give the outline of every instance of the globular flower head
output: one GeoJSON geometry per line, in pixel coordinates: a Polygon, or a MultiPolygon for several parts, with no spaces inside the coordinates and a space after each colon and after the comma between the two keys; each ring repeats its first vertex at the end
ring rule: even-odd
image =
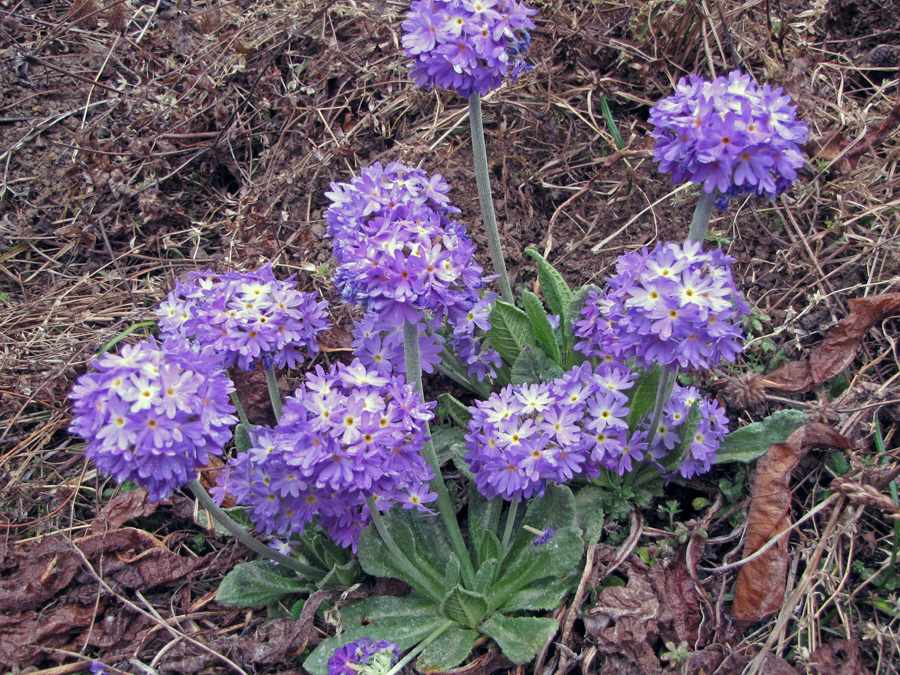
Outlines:
{"type": "Polygon", "coordinates": [[[658,244],[651,253],[646,248],[621,256],[617,263],[617,271],[603,291],[591,293],[573,332],[584,340],[575,346],[586,354],[626,360],[636,359],[639,365],[649,369],[656,363],[681,368],[708,369],[723,360],[733,360],[742,350],[740,320],[749,310],[740,298],[731,275],[732,258],[715,249],[705,254],[699,244],[688,242],[682,245],[672,243],[658,244]]]}
{"type": "Polygon", "coordinates": [[[327,664],[329,675],[385,675],[397,662],[400,656],[398,643],[385,640],[375,642],[370,638],[360,638],[342,647],[337,648],[327,664]]]}
{"type": "Polygon", "coordinates": [[[459,210],[451,206],[446,194],[450,188],[439,174],[429,177],[424,171],[394,162],[385,167],[378,163],[365,169],[348,184],[333,184],[326,196],[333,202],[325,214],[330,234],[334,239],[334,255],[339,264],[334,280],[346,303],[360,305],[377,314],[381,321],[398,327],[406,320],[416,323],[424,310],[439,317],[449,314],[451,320],[468,311],[479,299],[478,290],[484,286],[483,270],[474,260],[475,247],[463,226],[449,217],[459,210]]]}
{"type": "Polygon", "coordinates": [[[740,192],[752,193],[773,198],[790,187],[803,163],[800,147],[807,139],[807,125],[796,118],[796,109],[780,87],[774,89],[768,84],[760,87],[748,76],[735,69],[726,77],[720,77],[711,82],[695,75],[681,79],[674,94],[660,101],[651,110],[649,121],[654,127],[652,135],[656,140],[655,158],[661,172],[670,172],[676,185],[687,180],[702,185],[707,194],[717,190],[727,196],[733,196],[740,192]]]}
{"type": "Polygon", "coordinates": [[[617,470],[628,439],[628,426],[624,419],[629,413],[625,391],[633,384],[633,376],[621,363],[603,364],[595,368],[588,362],[552,382],[510,386],[469,408],[472,418],[468,425],[466,460],[469,464],[479,490],[488,500],[499,496],[507,500],[522,500],[541,493],[547,479],[562,484],[577,475],[597,476],[601,467],[617,470]]]}
{"type": "Polygon", "coordinates": [[[258,360],[262,359],[267,367],[273,362],[280,367],[292,367],[304,360],[303,349],[311,356],[319,351],[316,335],[328,327],[327,303],[318,301],[318,294],[314,292],[300,292],[292,278],[283,281],[276,279],[270,264],[252,272],[193,273],[185,280],[177,280],[175,288],[157,310],[162,333],[181,336],[212,347],[221,354],[226,366],[236,365],[245,370],[252,370],[258,360]]]}
{"type": "Polygon", "coordinates": [[[528,31],[535,27],[530,18],[537,12],[518,0],[414,0],[402,26],[403,32],[402,43],[408,56],[415,59],[410,73],[419,88],[440,87],[455,91],[466,98],[475,91],[483,95],[500,87],[503,77],[509,75],[513,82],[522,71],[530,69],[523,59],[531,40],[528,31]]]}
{"type": "Polygon", "coordinates": [[[251,431],[251,448],[229,461],[225,487],[241,505],[250,506],[249,515],[261,532],[283,536],[302,533],[308,523],[315,520],[326,529],[336,543],[355,549],[360,533],[370,519],[365,499],[372,495],[382,510],[396,503],[427,512],[426,504],[437,497],[426,488],[433,476],[419,453],[426,439],[425,422],[431,418],[434,404],[424,403],[403,378],[367,369],[358,359],[350,365],[338,364],[326,371],[319,366],[284,404],[283,416],[275,428],[260,427],[251,431]]]}
{"type": "MultiPolygon", "coordinates": [[[[669,401],[665,406],[649,452],[650,457],[660,464],[674,464],[666,460],[683,441],[687,451],[684,457],[680,458],[677,468],[681,476],[689,478],[709,471],[718,449],[729,431],[727,426],[729,421],[718,402],[704,398],[695,387],[682,387],[676,383],[669,401]],[[698,406],[699,417],[696,428],[690,436],[685,438],[684,425],[689,422],[691,411],[694,405],[698,406]]],[[[646,431],[650,421],[650,415],[643,422],[646,431]]]]}
{"type": "Polygon", "coordinates": [[[160,501],[194,478],[197,470],[207,465],[210,455],[220,455],[223,447],[231,438],[230,426],[237,421],[229,397],[235,388],[223,371],[220,358],[210,347],[202,347],[179,338],[171,338],[161,345],[152,340],[124,346],[118,354],[107,353],[93,363],[94,371],[79,378],[71,394],[74,416],[70,430],[87,441],[85,456],[93,461],[99,470],[120,482],[131,481],[147,489],[152,502],[160,501]]]}

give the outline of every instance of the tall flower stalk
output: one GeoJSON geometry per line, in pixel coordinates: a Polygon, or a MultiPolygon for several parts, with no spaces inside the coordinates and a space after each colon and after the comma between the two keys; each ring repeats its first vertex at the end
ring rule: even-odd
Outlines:
{"type": "Polygon", "coordinates": [[[402,26],[404,32],[402,42],[408,56],[414,59],[410,74],[419,88],[443,87],[468,98],[469,112],[476,179],[480,205],[494,271],[498,275],[502,299],[511,305],[514,301],[505,264],[491,193],[480,97],[500,87],[505,76],[514,82],[521,73],[530,69],[523,58],[530,43],[530,30],[535,27],[530,17],[537,12],[518,0],[415,0],[402,26]]]}
{"type": "Polygon", "coordinates": [[[500,295],[504,301],[514,305],[514,300],[502,250],[502,245],[493,204],[484,133],[480,93],[476,91],[469,95],[468,103],[477,190],[491,259],[500,287],[500,295]]]}

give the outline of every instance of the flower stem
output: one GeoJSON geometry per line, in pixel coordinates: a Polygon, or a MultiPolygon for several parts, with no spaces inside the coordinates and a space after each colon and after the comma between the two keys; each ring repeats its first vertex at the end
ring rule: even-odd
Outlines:
{"type": "Polygon", "coordinates": [[[390,669],[386,675],[395,675],[401,671],[406,665],[451,626],[453,622],[448,620],[434,631],[405,656],[394,666],[390,669]]]}
{"type": "Polygon", "coordinates": [[[518,500],[512,500],[510,504],[507,515],[501,546],[501,555],[505,555],[507,551],[517,513],[519,503],[518,500]]]}
{"type": "Polygon", "coordinates": [[[282,416],[282,399],[278,387],[274,368],[270,366],[271,367],[265,369],[266,382],[272,406],[277,421],[280,420],[282,416]]]}
{"type": "MultiPolygon", "coordinates": [[[[455,511],[450,500],[448,489],[442,477],[441,470],[433,444],[428,423],[424,420],[425,432],[429,438],[423,446],[422,455],[434,475],[430,484],[431,490],[436,493],[438,510],[450,538],[452,547],[461,564],[461,569],[466,586],[471,589],[474,585],[475,573],[459,525],[455,511]]],[[[404,354],[407,380],[423,398],[423,392],[419,354],[418,331],[416,326],[405,320],[403,329],[404,343],[404,354]]]]}
{"type": "Polygon", "coordinates": [[[260,556],[286,566],[305,578],[320,581],[325,577],[325,572],[314,567],[305,564],[293,558],[280,554],[256,539],[245,529],[228,515],[223,509],[219,507],[198,480],[194,479],[189,485],[189,487],[200,503],[212,516],[216,520],[240,542],[255,552],[260,556]]]}
{"type": "Polygon", "coordinates": [[[673,391],[677,375],[677,366],[674,372],[665,365],[661,365],[661,370],[657,393],[650,425],[647,438],[647,445],[648,451],[652,448],[652,444],[658,429],[664,407],[669,400],[673,391]]]}
{"type": "Polygon", "coordinates": [[[718,195],[718,190],[714,189],[711,193],[707,193],[701,188],[700,196],[697,203],[689,230],[688,237],[689,241],[702,243],[705,237],[714,204],[718,195]]]}
{"type": "Polygon", "coordinates": [[[247,417],[244,409],[236,392],[232,392],[230,396],[232,402],[236,409],[241,423],[249,430],[251,426],[247,417]]]}
{"type": "Polygon", "coordinates": [[[506,268],[492,199],[484,133],[480,93],[474,91],[469,97],[469,115],[478,195],[488,242],[489,250],[495,273],[499,275],[499,281],[502,300],[515,305],[506,268]]]}
{"type": "Polygon", "coordinates": [[[374,496],[368,495],[366,501],[372,522],[381,539],[391,554],[395,561],[418,586],[420,590],[439,602],[443,599],[443,593],[440,588],[436,588],[433,582],[426,578],[405,555],[393,539],[382,516],[377,507],[374,496]]]}

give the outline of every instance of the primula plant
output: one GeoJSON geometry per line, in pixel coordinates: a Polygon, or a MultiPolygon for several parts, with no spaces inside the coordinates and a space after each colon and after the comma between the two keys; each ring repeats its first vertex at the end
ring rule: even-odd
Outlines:
{"type": "MultiPolygon", "coordinates": [[[[702,372],[734,359],[742,351],[742,321],[748,310],[733,281],[731,256],[701,246],[714,197],[750,193],[772,197],[788,188],[802,162],[797,147],[807,132],[784,95],[737,72],[711,83],[693,76],[650,112],[661,170],[704,186],[687,243],[666,242],[625,253],[604,285],[574,289],[532,248],[543,299],[527,288],[514,298],[505,270],[484,171],[479,167],[479,191],[497,277],[485,277],[443,177],[396,162],[364,168],[345,183],[331,183],[325,215],[337,265],[333,285],[355,313],[352,360],[309,369],[283,403],[275,370],[296,368],[318,353],[317,335],[329,325],[326,303],[278,276],[269,264],[254,272],[195,273],[180,281],[157,309],[161,342],[152,338],[99,358],[72,391],[75,418],[70,429],[87,440],[87,455],[103,473],[144,486],[155,502],[188,485],[213,518],[261,556],[232,570],[218,591],[221,601],[299,615],[305,594],[324,586],[353,584],[369,575],[400,579],[410,586],[405,597],[372,596],[340,608],[340,633],[321,642],[303,663],[312,674],[395,673],[414,657],[420,671],[456,668],[487,638],[512,662],[524,665],[555,637],[559,621],[548,616],[581,579],[583,554],[602,534],[603,511],[624,514],[621,496],[642,507],[671,480],[688,479],[710,470],[725,445],[732,458],[741,434],[727,438],[729,421],[719,403],[676,381],[679,371],[702,372]],[[249,424],[227,369],[247,369],[264,368],[277,424],[271,427],[249,424]],[[468,404],[446,393],[438,397],[445,422],[436,425],[435,403],[423,396],[422,373],[440,373],[471,392],[468,404]],[[221,455],[234,435],[234,449],[211,496],[195,478],[212,455],[221,455]],[[451,462],[463,478],[448,485],[441,472],[451,462]],[[486,289],[497,278],[501,295],[486,289]],[[221,508],[229,495],[238,506],[221,508]]],[[[534,11],[517,2],[419,0],[405,19],[403,40],[417,85],[444,87],[470,98],[474,137],[480,134],[480,96],[521,73],[534,11]]]]}

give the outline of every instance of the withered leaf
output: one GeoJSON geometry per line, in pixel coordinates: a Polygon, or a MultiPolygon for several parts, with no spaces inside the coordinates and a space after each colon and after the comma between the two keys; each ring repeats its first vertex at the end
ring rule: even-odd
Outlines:
{"type": "Polygon", "coordinates": [[[352,344],[352,336],[350,332],[339,326],[333,325],[318,335],[317,339],[320,349],[324,352],[349,352],[353,351],[352,344]]]}
{"type": "Polygon", "coordinates": [[[808,656],[808,672],[818,675],[868,675],[871,671],[866,657],[860,653],[858,640],[838,639],[819,647],[808,656]]]}
{"type": "Polygon", "coordinates": [[[235,386],[238,397],[250,422],[256,425],[272,425],[276,423],[262,363],[258,363],[255,369],[248,372],[234,366],[229,369],[228,374],[235,386]]]}
{"type": "Polygon", "coordinates": [[[701,648],[707,639],[706,633],[698,634],[702,621],[700,603],[687,568],[680,559],[667,565],[660,565],[649,568],[636,561],[627,561],[621,569],[628,574],[627,586],[605,588],[598,597],[596,604],[585,612],[584,617],[586,636],[607,659],[606,672],[661,673],[663,668],[656,654],[661,642],[670,641],[677,644],[683,641],[701,648]]]}
{"type": "Polygon", "coordinates": [[[146,517],[155,511],[156,505],[149,502],[146,490],[138,489],[120,493],[106,504],[91,524],[90,530],[91,534],[98,534],[119,528],[127,522],[139,517],[146,517]]]}
{"type": "Polygon", "coordinates": [[[51,610],[39,611],[28,611],[18,615],[0,614],[0,665],[12,668],[20,668],[35,664],[43,658],[44,648],[67,648],[75,634],[94,622],[94,606],[63,605],[51,610]]]}
{"type": "Polygon", "coordinates": [[[865,334],[873,325],[887,317],[900,311],[900,293],[896,292],[865,298],[858,298],[849,300],[851,311],[836,327],[831,330],[822,342],[813,352],[808,359],[787,363],[764,377],[761,382],[766,388],[785,393],[803,393],[811,390],[838,374],[851,363],[857,352],[861,340],[865,334]]]}
{"type": "MultiPolygon", "coordinates": [[[[815,447],[830,446],[845,449],[853,446],[831,426],[820,423],[808,423],[792,433],[785,443],[774,444],[760,460],[751,487],[751,501],[743,557],[748,557],[791,526],[791,493],[789,485],[792,471],[807,451],[815,447]]],[[[741,567],[738,574],[732,611],[736,620],[744,622],[754,622],[780,609],[783,603],[789,561],[788,552],[788,537],[784,537],[761,555],[741,567]]]]}

